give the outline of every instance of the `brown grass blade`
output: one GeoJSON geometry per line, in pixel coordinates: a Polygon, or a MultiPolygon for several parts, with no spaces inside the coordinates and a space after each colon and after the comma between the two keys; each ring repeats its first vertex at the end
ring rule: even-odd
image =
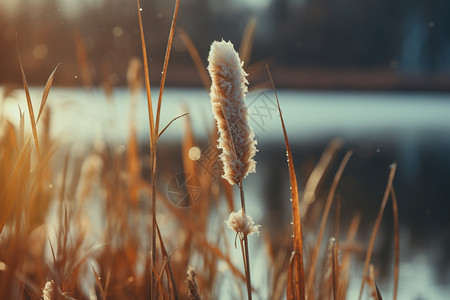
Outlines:
{"type": "Polygon", "coordinates": [[[29,162],[31,154],[31,148],[29,144],[29,139],[16,161],[7,181],[5,185],[7,188],[0,192],[0,232],[2,232],[4,226],[8,220],[14,207],[16,203],[16,192],[22,190],[23,185],[25,187],[25,182],[28,177],[29,169],[29,162]]]}
{"type": "Polygon", "coordinates": [[[159,95],[156,114],[155,133],[159,135],[158,130],[159,132],[159,124],[162,99],[167,73],[168,64],[170,56],[171,49],[176,23],[178,13],[179,3],[180,0],[176,0],[176,2],[170,30],[167,46],[166,50],[164,63],[161,80],[159,91],[159,95]]]}
{"type": "Polygon", "coordinates": [[[40,148],[38,138],[36,126],[36,120],[34,114],[33,106],[31,101],[31,97],[29,91],[27,82],[26,78],[21,59],[19,53],[18,47],[17,36],[16,37],[16,42],[18,57],[21,73],[21,75],[25,92],[29,113],[32,131],[35,144],[38,154],[39,158],[41,155],[40,148]]]}
{"type": "Polygon", "coordinates": [[[220,248],[208,242],[205,238],[201,238],[200,242],[200,246],[205,248],[214,255],[222,260],[227,263],[228,266],[235,277],[240,279],[244,282],[246,281],[245,276],[240,270],[236,267],[228,256],[224,254],[220,248]]]}
{"type": "Polygon", "coordinates": [[[177,32],[178,30],[178,35],[181,40],[188,51],[193,61],[202,81],[203,85],[208,92],[209,92],[211,85],[211,80],[207,70],[203,63],[198,51],[195,46],[187,32],[183,29],[178,27],[177,32]]]}
{"type": "Polygon", "coordinates": [[[25,125],[24,121],[25,117],[25,113],[21,111],[20,107],[18,107],[19,109],[19,137],[18,148],[22,150],[25,144],[25,125]]]}
{"type": "Polygon", "coordinates": [[[296,299],[305,299],[304,273],[303,260],[303,243],[302,228],[299,207],[299,197],[298,186],[293,161],[292,154],[280,106],[275,87],[268,65],[267,69],[275,95],[280,116],[285,142],[288,161],[290,182],[291,190],[294,233],[294,250],[297,254],[295,258],[295,291],[296,299]]]}
{"type": "Polygon", "coordinates": [[[399,261],[400,251],[399,238],[400,240],[399,233],[399,221],[398,212],[397,199],[394,188],[392,185],[390,192],[392,201],[393,208],[394,230],[395,255],[394,262],[394,290],[393,299],[396,300],[397,298],[398,289],[399,271],[399,261]]]}
{"type": "Polygon", "coordinates": [[[371,289],[372,289],[371,294],[375,300],[379,300],[377,298],[376,286],[375,279],[375,273],[373,264],[370,264],[369,269],[369,276],[368,281],[369,279],[369,283],[368,283],[371,289]]]}
{"type": "Polygon", "coordinates": [[[167,273],[171,283],[173,295],[174,299],[178,299],[178,295],[176,287],[176,285],[173,273],[170,259],[170,255],[167,253],[161,233],[159,227],[159,226],[156,222],[156,225],[158,236],[160,243],[161,250],[163,254],[163,257],[166,263],[165,265],[166,267],[166,273],[167,273]]]}
{"type": "Polygon", "coordinates": [[[105,300],[106,298],[106,294],[104,290],[101,282],[101,278],[99,274],[95,271],[94,266],[91,266],[92,269],[95,277],[96,284],[100,292],[100,297],[101,300],[105,300]]]}
{"type": "Polygon", "coordinates": [[[155,139],[154,118],[151,95],[150,82],[148,63],[146,46],[143,27],[142,21],[140,1],[137,0],[138,11],[138,15],[140,30],[141,43],[143,60],[144,66],[144,72],[146,92],[147,98],[147,102],[149,117],[150,134],[151,146],[155,141],[155,139]]]}
{"type": "MultiPolygon", "coordinates": [[[[183,169],[186,174],[192,174],[196,177],[196,164],[197,162],[189,157],[190,148],[191,149],[196,146],[195,138],[193,132],[191,119],[189,115],[185,119],[184,133],[182,141],[182,157],[183,169]]],[[[184,107],[184,111],[188,111],[187,107],[184,107]]]]}
{"type": "Polygon", "coordinates": [[[295,264],[297,253],[298,252],[293,251],[290,258],[289,262],[288,273],[287,281],[286,294],[286,298],[289,300],[294,300],[296,296],[297,292],[296,291],[296,286],[294,281],[295,277],[295,264]]]}
{"type": "Polygon", "coordinates": [[[92,78],[88,63],[87,54],[86,44],[79,30],[74,30],[72,35],[74,43],[77,61],[78,67],[80,72],[80,76],[83,83],[84,88],[91,90],[92,88],[92,78]]]}
{"type": "Polygon", "coordinates": [[[307,288],[308,294],[312,293],[314,288],[315,276],[317,265],[317,260],[320,250],[320,248],[324,233],[326,224],[335,193],[337,187],[343,172],[352,154],[352,151],[347,151],[338,169],[334,178],[328,194],[324,210],[322,215],[321,222],[319,227],[318,236],[316,240],[315,246],[311,255],[309,271],[307,283],[307,288]]]}
{"type": "MultiPolygon", "coordinates": [[[[340,272],[342,276],[341,282],[339,286],[339,293],[340,299],[346,299],[346,295],[348,288],[350,272],[350,268],[352,251],[346,250],[343,254],[342,262],[340,268],[340,272]]],[[[348,245],[352,245],[354,242],[359,226],[361,219],[361,214],[356,214],[352,219],[349,228],[347,232],[346,243],[348,245]]]]}
{"type": "Polygon", "coordinates": [[[376,292],[377,296],[377,300],[383,300],[382,295],[381,297],[381,293],[376,282],[375,283],[376,292]]]}
{"type": "Polygon", "coordinates": [[[244,62],[244,66],[248,65],[251,53],[254,34],[257,22],[256,18],[255,17],[251,17],[248,21],[241,40],[241,44],[239,50],[239,55],[243,62],[244,62]]]}
{"type": "Polygon", "coordinates": [[[157,278],[156,280],[157,274],[155,271],[156,255],[156,182],[155,178],[156,174],[156,145],[157,133],[155,130],[154,116],[152,104],[148,63],[145,40],[142,21],[140,1],[137,0],[138,11],[138,15],[140,30],[141,42],[143,55],[145,82],[147,98],[147,102],[149,118],[150,134],[150,172],[152,176],[151,203],[152,218],[151,245],[151,256],[150,267],[152,271],[151,276],[150,288],[151,292],[151,298],[154,299],[156,290],[157,278]]]}
{"type": "Polygon", "coordinates": [[[332,254],[332,281],[333,295],[333,299],[336,300],[338,299],[339,276],[338,256],[337,239],[333,238],[332,243],[332,250],[331,248],[332,254]]]}
{"type": "Polygon", "coordinates": [[[391,190],[396,169],[396,163],[394,163],[389,167],[391,168],[385,192],[382,201],[371,235],[365,260],[364,268],[363,272],[361,285],[358,299],[360,300],[363,292],[366,279],[366,275],[369,268],[369,265],[374,245],[376,236],[382,219],[384,210],[388,199],[390,190],[391,190]]]}
{"type": "Polygon", "coordinates": [[[319,185],[322,180],[323,176],[331,164],[336,153],[342,146],[342,142],[339,138],[335,138],[328,144],[319,161],[316,166],[313,170],[307,181],[305,186],[304,193],[300,206],[302,214],[302,217],[305,216],[310,205],[315,201],[316,197],[316,191],[319,185]]]}
{"type": "Polygon", "coordinates": [[[158,140],[160,137],[171,124],[178,119],[183,117],[187,115],[188,115],[188,113],[184,113],[184,114],[178,116],[172,119],[163,129],[158,135],[157,138],[158,140]]]}
{"type": "Polygon", "coordinates": [[[43,93],[39,110],[38,115],[36,121],[36,125],[39,121],[47,100],[53,81],[55,73],[58,68],[60,64],[59,62],[49,77],[45,86],[44,89],[43,93]]]}

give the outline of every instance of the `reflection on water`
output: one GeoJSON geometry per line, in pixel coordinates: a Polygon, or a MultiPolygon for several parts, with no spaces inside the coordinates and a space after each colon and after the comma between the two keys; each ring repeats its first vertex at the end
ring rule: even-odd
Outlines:
{"type": "MultiPolygon", "coordinates": [[[[399,204],[401,240],[400,299],[443,299],[445,294],[450,292],[450,220],[450,95],[424,93],[317,92],[279,91],[278,94],[291,143],[299,183],[302,188],[329,141],[336,137],[342,138],[343,145],[322,183],[324,193],[318,195],[319,201],[324,198],[340,160],[349,148],[354,151],[337,191],[341,201],[341,227],[345,229],[353,214],[362,211],[363,219],[359,240],[365,243],[378,210],[387,179],[389,165],[397,161],[398,169],[394,183],[399,204]]],[[[146,98],[143,93],[138,102],[135,116],[130,116],[131,97],[125,89],[116,90],[112,99],[107,99],[101,90],[91,91],[55,88],[51,91],[48,106],[52,112],[52,134],[69,143],[86,144],[98,137],[118,143],[124,142],[128,134],[130,119],[135,123],[143,148],[147,148],[148,132],[148,120],[146,98]]],[[[257,173],[246,181],[249,207],[261,207],[260,198],[264,201],[263,209],[251,212],[255,219],[274,232],[287,231],[280,224],[288,224],[290,218],[288,176],[282,134],[273,94],[269,92],[257,92],[248,95],[250,121],[258,138],[257,173]],[[267,217],[265,211],[273,212],[267,217]]],[[[214,126],[207,92],[199,89],[167,89],[163,100],[161,128],[188,109],[197,136],[204,142],[207,134],[214,126]]],[[[389,277],[392,272],[392,209],[388,205],[377,242],[373,261],[384,280],[380,284],[384,297],[389,298],[392,288],[389,277]]],[[[181,166],[179,143],[183,132],[183,119],[174,122],[161,138],[161,167],[181,166]]],[[[17,104],[23,112],[27,108],[22,90],[5,101],[2,108],[8,112],[9,117],[17,122],[19,114],[17,104]]],[[[35,110],[39,107],[41,89],[32,89],[35,110]]],[[[358,290],[359,280],[354,280],[351,291],[358,290]]],[[[362,274],[358,268],[355,274],[362,274]]]]}

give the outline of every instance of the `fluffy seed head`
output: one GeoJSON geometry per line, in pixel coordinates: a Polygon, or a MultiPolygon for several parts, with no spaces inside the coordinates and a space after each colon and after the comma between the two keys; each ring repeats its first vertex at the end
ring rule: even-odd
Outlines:
{"type": "Polygon", "coordinates": [[[247,107],[245,103],[245,97],[248,82],[246,78],[247,74],[243,70],[243,63],[240,59],[231,42],[215,41],[212,43],[208,59],[209,64],[208,70],[212,79],[212,84],[210,94],[213,114],[218,126],[219,133],[218,148],[223,150],[220,156],[223,163],[224,174],[223,177],[231,184],[239,184],[248,174],[255,171],[255,162],[253,159],[257,151],[255,146],[254,133],[248,123],[249,116],[247,107]]]}
{"type": "Polygon", "coordinates": [[[191,300],[201,300],[201,296],[200,296],[198,284],[196,278],[196,271],[191,267],[190,266],[187,272],[187,277],[185,281],[188,291],[188,298],[191,300]]]}
{"type": "Polygon", "coordinates": [[[260,225],[255,225],[255,224],[252,218],[245,213],[241,208],[238,212],[234,212],[234,211],[230,214],[228,219],[226,222],[227,226],[231,229],[235,231],[239,236],[242,240],[245,236],[255,233],[259,234],[259,229],[260,225]]]}
{"type": "Polygon", "coordinates": [[[55,299],[55,285],[53,281],[47,281],[43,290],[42,295],[42,299],[45,300],[51,300],[55,299]]]}

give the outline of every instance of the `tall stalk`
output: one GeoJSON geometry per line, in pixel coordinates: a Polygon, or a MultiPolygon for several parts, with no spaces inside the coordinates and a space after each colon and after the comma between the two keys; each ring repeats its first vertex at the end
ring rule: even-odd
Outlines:
{"type": "MultiPolygon", "coordinates": [[[[243,252],[243,258],[245,271],[246,283],[247,287],[248,299],[251,300],[252,298],[252,292],[250,266],[249,254],[248,239],[247,234],[244,234],[240,244],[241,244],[241,248],[243,252]]],[[[245,206],[245,202],[244,191],[243,186],[241,181],[238,185],[240,190],[240,194],[242,211],[243,215],[246,215],[245,206]]]]}

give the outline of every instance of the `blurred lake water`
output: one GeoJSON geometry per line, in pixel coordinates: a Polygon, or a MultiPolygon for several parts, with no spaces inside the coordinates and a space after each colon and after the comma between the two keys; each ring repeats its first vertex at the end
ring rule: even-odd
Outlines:
{"type": "MultiPolygon", "coordinates": [[[[379,207],[391,164],[397,161],[398,169],[394,183],[399,203],[401,232],[400,299],[444,299],[450,292],[450,172],[450,93],[314,91],[279,90],[278,95],[293,152],[300,188],[304,187],[310,173],[329,141],[335,138],[341,139],[343,147],[337,154],[337,163],[348,148],[354,151],[337,191],[342,200],[342,224],[348,224],[352,215],[359,211],[363,213],[362,238],[369,233],[379,207]]],[[[82,89],[52,88],[46,107],[51,110],[51,134],[62,142],[84,148],[95,140],[100,139],[119,144],[125,143],[129,133],[130,120],[134,123],[143,149],[148,148],[148,116],[145,92],[134,97],[124,88],[116,89],[109,99],[101,89],[89,91],[82,89]]],[[[251,213],[259,224],[270,225],[273,231],[283,230],[275,225],[290,223],[289,191],[284,142],[273,90],[250,92],[247,97],[251,125],[254,129],[258,141],[257,172],[245,179],[249,204],[263,200],[263,205],[248,205],[256,208],[251,213]],[[267,216],[266,211],[271,211],[274,215],[267,216]]],[[[201,89],[169,88],[164,91],[160,129],[184,112],[188,112],[197,138],[204,146],[208,135],[215,128],[208,93],[201,89]]],[[[381,274],[388,278],[391,271],[393,248],[391,211],[386,210],[374,259],[375,265],[379,261],[381,274]]],[[[161,168],[170,160],[181,162],[180,145],[184,132],[185,121],[181,118],[170,125],[161,137],[160,144],[162,155],[161,168]]],[[[19,110],[27,111],[24,91],[18,90],[5,99],[0,107],[13,122],[18,122],[19,110]]],[[[35,111],[39,108],[42,88],[32,88],[31,93],[35,111]]],[[[389,298],[393,284],[386,279],[379,284],[384,296],[389,298]]],[[[158,101],[158,89],[152,91],[153,103],[158,101]]],[[[359,280],[354,280],[354,289],[358,290],[359,280]]],[[[331,167],[330,176],[334,175],[331,167]]]]}

